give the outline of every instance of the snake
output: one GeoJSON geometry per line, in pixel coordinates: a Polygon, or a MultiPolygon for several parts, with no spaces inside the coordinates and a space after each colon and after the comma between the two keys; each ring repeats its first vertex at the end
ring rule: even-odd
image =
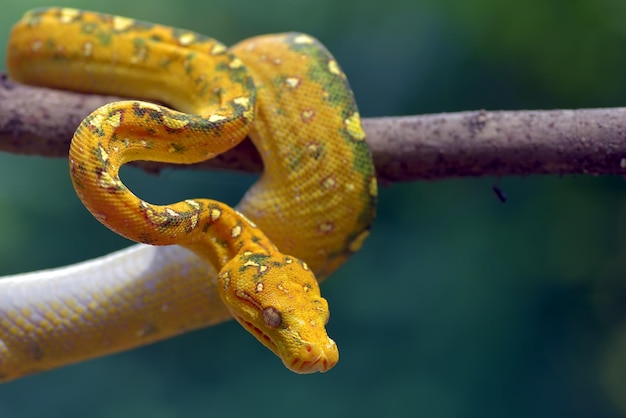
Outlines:
{"type": "Polygon", "coordinates": [[[0,280],[0,382],[151,343],[233,318],[296,373],[326,372],[338,362],[338,348],[326,331],[330,308],[318,285],[362,247],[374,221],[377,196],[376,175],[354,97],[345,74],[329,51],[311,35],[294,32],[256,36],[229,47],[214,39],[195,32],[102,13],[66,8],[31,9],[11,30],[7,51],[7,68],[11,77],[20,83],[79,92],[116,95],[130,98],[97,108],[78,125],[69,149],[69,172],[79,199],[98,220],[115,232],[139,244],[102,257],[59,268],[7,276],[0,280]],[[237,145],[247,137],[251,140],[263,160],[263,172],[234,208],[215,200],[197,197],[166,205],[152,205],[134,194],[120,181],[119,167],[136,160],[191,164],[209,159],[237,145]]]}

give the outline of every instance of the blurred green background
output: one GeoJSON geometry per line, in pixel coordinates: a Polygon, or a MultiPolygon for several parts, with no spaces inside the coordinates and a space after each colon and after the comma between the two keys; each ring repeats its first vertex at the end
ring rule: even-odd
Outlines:
{"type": "MultiPolygon", "coordinates": [[[[144,348],[0,385],[0,417],[105,417],[264,416],[515,417],[616,417],[626,415],[626,195],[622,177],[571,177],[456,179],[431,183],[395,184],[382,187],[378,220],[364,249],[322,286],[333,312],[328,331],[340,346],[341,362],[326,375],[293,375],[271,354],[235,323],[227,323],[144,348]],[[491,191],[495,183],[510,197],[503,205],[491,191]]],[[[482,109],[527,109],[619,106],[626,104],[626,3],[622,0],[527,0],[523,2],[494,0],[354,0],[107,1],[75,0],[62,5],[124,15],[199,31],[229,43],[260,33],[294,30],[315,34],[333,52],[349,77],[364,117],[482,109]]],[[[92,219],[73,194],[65,161],[0,154],[0,276],[82,261],[129,245],[92,219]]],[[[124,178],[144,197],[159,203],[205,195],[235,204],[254,178],[238,174],[169,171],[156,178],[128,168],[124,178]]],[[[29,8],[56,4],[45,0],[4,3],[0,17],[0,45],[5,45],[10,26],[29,8]]]]}

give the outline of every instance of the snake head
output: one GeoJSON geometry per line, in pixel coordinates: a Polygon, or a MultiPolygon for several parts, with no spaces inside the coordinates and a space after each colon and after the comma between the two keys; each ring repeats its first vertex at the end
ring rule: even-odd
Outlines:
{"type": "Polygon", "coordinates": [[[218,276],[221,297],[237,321],[263,344],[279,356],[287,368],[298,373],[326,372],[338,362],[338,350],[334,341],[327,336],[325,326],[329,318],[328,302],[321,296],[317,280],[305,263],[295,258],[278,253],[272,254],[244,251],[226,264],[218,276]]]}

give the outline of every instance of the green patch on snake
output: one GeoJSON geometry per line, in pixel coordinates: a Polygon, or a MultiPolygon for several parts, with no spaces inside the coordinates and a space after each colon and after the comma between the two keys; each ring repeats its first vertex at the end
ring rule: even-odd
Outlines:
{"type": "Polygon", "coordinates": [[[292,144],[289,152],[286,156],[286,160],[288,164],[291,171],[295,171],[300,169],[304,158],[306,154],[306,150],[300,145],[296,144],[292,144]]]}
{"type": "Polygon", "coordinates": [[[352,168],[359,173],[365,178],[371,178],[374,174],[374,167],[372,163],[372,158],[370,150],[365,141],[354,141],[351,135],[343,128],[341,132],[347,144],[352,149],[352,168]]]}
{"type": "Polygon", "coordinates": [[[184,59],[184,65],[183,65],[185,72],[188,76],[192,74],[194,70],[194,68],[192,64],[191,63],[194,59],[198,53],[192,52],[188,54],[187,54],[184,59]]]}
{"type": "Polygon", "coordinates": [[[148,43],[144,38],[138,38],[138,37],[133,39],[134,49],[134,56],[142,61],[146,61],[148,57],[149,54],[148,43]]]}
{"type": "Polygon", "coordinates": [[[100,29],[100,25],[97,24],[93,22],[85,22],[81,24],[81,33],[88,34],[93,35],[91,34],[96,34],[98,29],[100,29]]]}
{"type": "Polygon", "coordinates": [[[101,45],[105,46],[109,46],[111,43],[113,39],[113,35],[111,32],[103,31],[98,31],[95,35],[101,45]]]}
{"type": "Polygon", "coordinates": [[[246,253],[245,251],[241,257],[241,265],[238,271],[242,272],[249,267],[260,268],[261,266],[265,266],[267,261],[271,256],[267,254],[255,253],[246,253]]]}
{"type": "Polygon", "coordinates": [[[181,144],[172,142],[170,145],[169,151],[172,153],[183,153],[188,149],[182,145],[181,144]]]}
{"type": "Polygon", "coordinates": [[[233,83],[240,84],[243,86],[244,91],[250,92],[250,94],[255,96],[255,85],[253,80],[250,74],[247,69],[243,66],[236,68],[232,68],[229,63],[234,60],[234,56],[230,53],[226,57],[229,59],[226,61],[222,61],[215,65],[215,70],[219,72],[225,72],[233,83]]]}
{"type": "MultiPolygon", "coordinates": [[[[288,40],[290,48],[311,58],[307,75],[309,79],[324,87],[329,94],[327,101],[334,107],[343,107],[354,103],[354,99],[352,91],[346,78],[337,66],[338,73],[331,72],[329,66],[331,62],[335,62],[334,59],[324,46],[317,41],[313,43],[297,43],[293,41],[301,34],[290,34],[288,40]]],[[[345,109],[342,113],[346,113],[346,116],[352,113],[353,109],[345,109]]]]}

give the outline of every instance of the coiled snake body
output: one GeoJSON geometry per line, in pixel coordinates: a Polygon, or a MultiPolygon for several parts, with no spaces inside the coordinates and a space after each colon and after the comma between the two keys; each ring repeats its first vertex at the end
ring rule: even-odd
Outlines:
{"type": "Polygon", "coordinates": [[[77,129],[70,150],[70,170],[77,193],[89,210],[105,225],[128,238],[145,244],[182,246],[155,247],[142,245],[99,259],[59,269],[0,279],[0,379],[6,380],[88,358],[141,345],[226,319],[229,313],[295,372],[326,371],[337,362],[339,352],[323,327],[329,318],[327,302],[320,295],[318,284],[361,247],[373,220],[377,190],[375,174],[354,100],[345,76],[334,59],[313,37],[296,33],[269,35],[248,39],[229,49],[213,39],[191,32],[98,13],[56,8],[31,11],[13,28],[8,48],[8,70],[16,81],[57,88],[157,100],[179,110],[138,100],[111,103],[94,111],[77,129]],[[121,164],[139,159],[187,164],[209,159],[235,145],[249,135],[264,161],[264,171],[258,182],[248,191],[236,209],[209,199],[192,199],[165,206],[152,205],[135,196],[122,183],[117,175],[121,164]]]}

